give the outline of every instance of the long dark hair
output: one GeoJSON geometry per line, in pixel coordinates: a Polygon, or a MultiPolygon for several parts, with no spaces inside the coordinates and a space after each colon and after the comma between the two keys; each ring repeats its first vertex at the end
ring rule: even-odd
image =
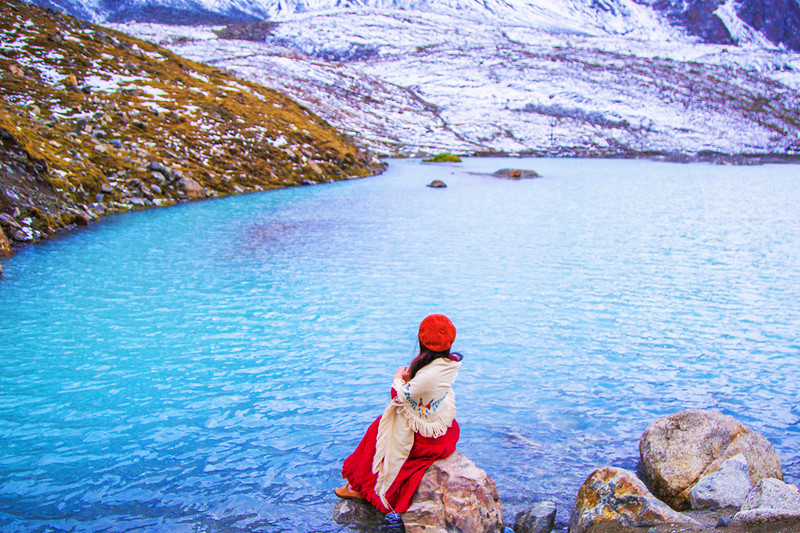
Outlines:
{"type": "Polygon", "coordinates": [[[420,340],[419,346],[420,352],[411,362],[409,366],[409,380],[414,378],[418,371],[438,358],[452,359],[460,362],[463,358],[462,354],[455,352],[451,353],[449,348],[443,351],[433,351],[424,346],[420,340]]]}

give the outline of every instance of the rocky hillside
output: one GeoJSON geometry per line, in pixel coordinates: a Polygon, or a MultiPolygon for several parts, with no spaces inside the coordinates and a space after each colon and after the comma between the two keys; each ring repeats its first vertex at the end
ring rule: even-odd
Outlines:
{"type": "Polygon", "coordinates": [[[160,44],[185,57],[228,69],[250,80],[288,94],[331,123],[385,154],[416,156],[441,152],[590,156],[653,155],[682,160],[687,156],[761,156],[796,157],[800,152],[800,54],[755,48],[563,34],[517,26],[495,26],[436,14],[357,11],[310,13],[264,24],[225,29],[143,24],[117,25],[119,29],[160,44]]]}
{"type": "MultiPolygon", "coordinates": [[[[307,109],[279,93],[236,78],[221,70],[186,60],[155,45],[54,12],[14,0],[2,2],[0,30],[0,229],[16,245],[39,240],[66,226],[86,223],[108,213],[169,204],[187,200],[373,175],[385,166],[307,109]]],[[[0,251],[5,240],[0,234],[0,251]]]]}

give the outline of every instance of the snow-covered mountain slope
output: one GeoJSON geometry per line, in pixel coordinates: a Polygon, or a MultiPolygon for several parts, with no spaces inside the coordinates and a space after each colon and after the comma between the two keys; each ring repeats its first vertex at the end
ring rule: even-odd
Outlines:
{"type": "Polygon", "coordinates": [[[37,3],[74,12],[97,21],[121,21],[140,20],[170,22],[169,16],[185,16],[189,13],[212,14],[240,20],[270,19],[299,13],[348,10],[356,7],[400,12],[409,11],[449,15],[471,20],[521,24],[560,31],[572,32],[642,34],[664,26],[656,13],[648,6],[629,0],[548,0],[544,1],[504,0],[247,0],[38,0],[37,3]]]}
{"type": "Polygon", "coordinates": [[[621,153],[640,151],[679,152],[717,151],[726,153],[795,152],[800,148],[800,118],[795,110],[800,106],[800,56],[787,52],[624,38],[558,34],[523,26],[501,26],[490,23],[465,23],[459,18],[420,12],[361,11],[312,13],[284,18],[262,42],[222,40],[212,30],[137,24],[117,27],[164,45],[179,54],[229,69],[248,79],[284,91],[333,124],[387,154],[408,154],[453,150],[464,152],[621,153]]]}
{"type": "Polygon", "coordinates": [[[227,20],[259,20],[279,18],[293,14],[357,9],[390,10],[399,13],[411,11],[454,16],[467,20],[527,26],[562,33],[575,33],[593,35],[623,35],[636,38],[674,38],[679,34],[689,34],[705,42],[728,44],[744,44],[760,40],[771,46],[782,45],[791,49],[800,49],[800,6],[797,0],[464,0],[30,0],[44,6],[60,9],[95,22],[128,22],[137,21],[176,24],[221,23],[227,20]]]}

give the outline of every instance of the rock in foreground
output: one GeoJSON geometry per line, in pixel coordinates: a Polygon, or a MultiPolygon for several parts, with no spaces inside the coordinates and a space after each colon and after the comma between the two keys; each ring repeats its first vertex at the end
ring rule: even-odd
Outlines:
{"type": "Polygon", "coordinates": [[[654,497],[643,483],[631,472],[620,468],[610,467],[602,467],[591,474],[579,490],[570,520],[569,529],[570,533],[585,533],[593,525],[603,523],[629,527],[671,524],[696,528],[702,527],[698,522],[675,511],[654,497]]]}
{"type": "Polygon", "coordinates": [[[437,461],[430,466],[422,479],[409,509],[401,515],[407,533],[444,533],[467,532],[474,533],[503,531],[502,509],[494,481],[481,469],[459,452],[455,452],[447,458],[437,461]]]}
{"type": "Polygon", "coordinates": [[[337,502],[334,508],[333,515],[333,519],[337,524],[350,527],[358,531],[373,531],[379,528],[386,520],[385,515],[379,511],[365,500],[351,499],[344,499],[337,502]]]}
{"type": "Polygon", "coordinates": [[[700,479],[690,492],[691,509],[695,510],[709,508],[732,507],[741,508],[752,487],[749,475],[749,470],[746,458],[742,453],[724,462],[718,470],[700,479]]]}
{"type": "Polygon", "coordinates": [[[554,526],[557,509],[553,502],[546,501],[537,502],[530,508],[517,514],[514,526],[514,533],[550,533],[554,526]]]}
{"type": "Polygon", "coordinates": [[[734,523],[741,523],[748,524],[769,522],[794,518],[800,518],[800,492],[796,485],[790,485],[773,478],[765,478],[760,481],[750,492],[740,510],[734,517],[734,523]]]}
{"type": "Polygon", "coordinates": [[[656,421],[644,433],[639,442],[641,470],[648,486],[656,496],[674,508],[681,510],[689,508],[689,493],[699,479],[719,469],[723,462],[738,454],[743,454],[747,460],[751,482],[755,484],[762,479],[769,477],[782,479],[782,468],[780,459],[767,439],[744,426],[730,416],[698,409],[693,409],[674,414],[656,421]]]}

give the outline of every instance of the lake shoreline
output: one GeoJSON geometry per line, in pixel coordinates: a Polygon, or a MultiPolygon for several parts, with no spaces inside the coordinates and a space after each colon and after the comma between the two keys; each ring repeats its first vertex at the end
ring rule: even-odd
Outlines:
{"type": "MultiPolygon", "coordinates": [[[[257,188],[227,194],[208,189],[204,194],[191,197],[185,196],[174,199],[168,199],[132,198],[133,202],[116,202],[105,204],[99,202],[78,206],[63,204],[59,213],[44,220],[37,220],[35,206],[32,216],[17,208],[10,213],[0,212],[0,259],[11,256],[18,251],[29,246],[45,242],[72,231],[78,230],[100,221],[107,216],[160,208],[165,208],[188,203],[277,190],[323,184],[318,182],[303,181],[298,184],[257,188]]],[[[386,166],[382,165],[371,174],[364,176],[353,176],[340,180],[332,180],[331,182],[359,179],[377,176],[385,172],[386,166]]],[[[34,198],[23,195],[15,195],[23,205],[35,205],[34,198]]],[[[12,180],[0,172],[0,188],[6,188],[13,184],[12,180]]],[[[4,272],[0,263],[0,281],[4,272]]]]}
{"type": "MultiPolygon", "coordinates": [[[[84,227],[108,215],[117,214],[160,207],[167,207],[187,202],[261,192],[301,186],[320,185],[316,182],[303,181],[298,184],[260,188],[227,194],[219,194],[214,190],[203,196],[181,198],[177,200],[158,203],[148,202],[145,197],[141,204],[119,202],[108,205],[93,203],[76,210],[75,206],[65,206],[62,215],[73,215],[66,218],[72,222],[62,223],[64,217],[58,220],[59,224],[41,226],[34,229],[24,226],[7,213],[0,213],[0,231],[4,231],[4,236],[9,246],[4,246],[3,235],[0,235],[0,258],[9,256],[28,245],[43,242],[69,231],[84,227]],[[15,234],[26,238],[14,239],[15,234]],[[11,253],[3,253],[4,248],[11,253]],[[22,235],[16,233],[22,229],[22,235]]],[[[747,154],[730,154],[711,151],[694,153],[686,152],[659,152],[655,151],[633,152],[606,151],[561,148],[553,150],[511,153],[503,152],[479,152],[462,157],[469,158],[523,158],[641,160],[657,162],[686,164],[703,163],[715,165],[756,166],[771,164],[800,164],[800,154],[759,153],[747,154]]],[[[381,158],[385,165],[365,176],[354,176],[346,179],[358,179],[378,176],[385,172],[389,160],[407,158],[397,157],[381,158]]],[[[0,186],[7,188],[12,182],[0,173],[0,186]]],[[[22,203],[30,203],[31,198],[21,198],[22,203]]],[[[3,273],[0,265],[0,279],[3,273]]]]}
{"type": "Polygon", "coordinates": [[[481,157],[492,158],[511,157],[528,158],[533,157],[571,159],[604,159],[627,160],[648,160],[657,162],[680,163],[686,164],[695,163],[704,163],[724,165],[749,166],[772,164],[800,164],[800,153],[793,154],[775,153],[744,153],[734,154],[712,151],[690,152],[638,151],[620,151],[589,149],[558,148],[551,150],[540,151],[504,152],[477,152],[467,157],[481,157]]]}

